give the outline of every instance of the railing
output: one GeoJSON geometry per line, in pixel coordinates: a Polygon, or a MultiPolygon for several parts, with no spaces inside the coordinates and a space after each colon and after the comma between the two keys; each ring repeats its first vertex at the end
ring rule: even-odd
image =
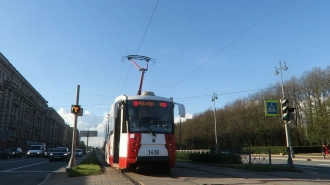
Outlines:
{"type": "MultiPolygon", "coordinates": [[[[244,150],[240,149],[220,149],[219,152],[221,154],[236,154],[241,156],[242,163],[245,164],[267,164],[271,165],[271,149],[248,149],[244,150]]],[[[176,152],[183,153],[214,153],[214,150],[208,149],[194,149],[192,150],[176,150],[176,152]]]]}
{"type": "Polygon", "coordinates": [[[243,151],[241,154],[241,156],[243,164],[267,164],[271,165],[271,149],[250,149],[243,151]]]}
{"type": "Polygon", "coordinates": [[[183,153],[210,153],[210,149],[198,149],[194,150],[176,150],[176,152],[183,153]]]}

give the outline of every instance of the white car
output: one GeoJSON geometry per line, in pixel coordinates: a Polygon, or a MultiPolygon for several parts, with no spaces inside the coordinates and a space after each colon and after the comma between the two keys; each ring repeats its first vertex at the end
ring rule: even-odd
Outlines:
{"type": "Polygon", "coordinates": [[[34,157],[43,157],[44,155],[44,149],[42,145],[31,145],[27,153],[27,158],[34,157]]]}
{"type": "Polygon", "coordinates": [[[82,149],[76,149],[75,152],[75,156],[78,157],[82,157],[83,156],[83,152],[82,149]]]}

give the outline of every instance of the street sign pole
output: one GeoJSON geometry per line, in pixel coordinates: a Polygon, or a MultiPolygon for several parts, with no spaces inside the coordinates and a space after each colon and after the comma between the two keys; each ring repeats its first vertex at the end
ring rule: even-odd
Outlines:
{"type": "MultiPolygon", "coordinates": [[[[74,125],[73,129],[72,146],[71,155],[69,163],[67,167],[66,166],[66,171],[70,171],[72,168],[73,167],[77,166],[76,165],[75,151],[76,147],[76,136],[77,132],[76,130],[77,126],[77,122],[78,114],[76,114],[78,113],[74,114],[74,125]]],[[[79,97],[80,85],[78,85],[77,88],[76,101],[76,105],[79,105],[79,97]]]]}

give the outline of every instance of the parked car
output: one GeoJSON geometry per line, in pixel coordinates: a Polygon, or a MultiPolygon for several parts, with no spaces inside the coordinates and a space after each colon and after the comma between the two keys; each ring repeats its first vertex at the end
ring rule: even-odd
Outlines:
{"type": "Polygon", "coordinates": [[[82,149],[76,149],[75,152],[75,156],[80,157],[84,156],[83,155],[83,153],[82,149]]]}
{"type": "Polygon", "coordinates": [[[6,149],[2,149],[4,148],[0,149],[0,158],[9,159],[10,157],[10,152],[6,149]]]}
{"type": "Polygon", "coordinates": [[[20,159],[22,157],[23,153],[21,148],[19,147],[11,147],[13,148],[9,148],[8,150],[10,153],[10,157],[15,158],[19,157],[20,159]]]}
{"type": "Polygon", "coordinates": [[[58,147],[53,150],[55,151],[50,152],[49,158],[49,162],[51,162],[57,160],[63,160],[67,161],[69,160],[71,156],[70,157],[70,152],[68,148],[66,147],[58,147]]]}
{"type": "Polygon", "coordinates": [[[49,158],[50,157],[50,153],[54,151],[56,149],[54,148],[47,148],[45,152],[44,151],[44,156],[45,158],[49,158]]]}

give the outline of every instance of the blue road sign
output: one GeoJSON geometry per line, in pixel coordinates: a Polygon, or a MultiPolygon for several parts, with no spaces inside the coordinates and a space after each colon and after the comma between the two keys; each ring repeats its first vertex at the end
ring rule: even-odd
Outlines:
{"type": "Polygon", "coordinates": [[[277,100],[264,100],[265,110],[265,116],[273,116],[277,117],[280,116],[279,107],[279,101],[277,100]]]}

